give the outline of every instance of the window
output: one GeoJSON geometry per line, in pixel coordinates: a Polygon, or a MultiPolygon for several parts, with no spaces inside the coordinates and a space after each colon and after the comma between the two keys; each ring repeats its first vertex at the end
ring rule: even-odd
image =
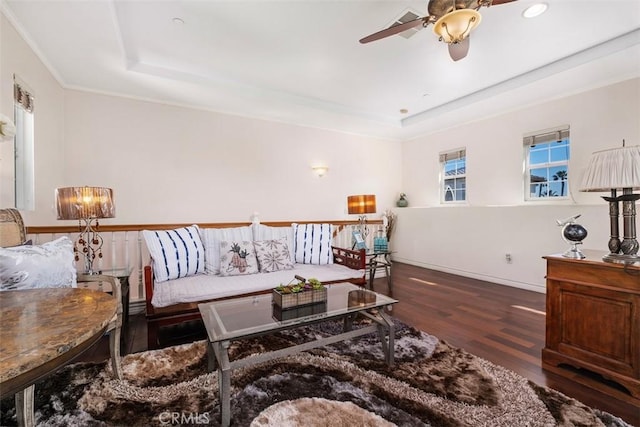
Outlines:
{"type": "Polygon", "coordinates": [[[443,203],[456,202],[461,202],[466,200],[466,149],[462,149],[440,154],[441,174],[441,200],[443,203]]]}
{"type": "Polygon", "coordinates": [[[525,159],[525,191],[527,200],[547,200],[553,198],[567,198],[569,190],[568,164],[570,155],[569,125],[538,132],[524,137],[525,159]]]}
{"type": "Polygon", "coordinates": [[[14,119],[16,127],[14,158],[15,156],[15,208],[22,210],[34,210],[35,206],[34,197],[35,193],[34,148],[34,99],[30,91],[25,90],[24,85],[14,81],[14,119]]]}

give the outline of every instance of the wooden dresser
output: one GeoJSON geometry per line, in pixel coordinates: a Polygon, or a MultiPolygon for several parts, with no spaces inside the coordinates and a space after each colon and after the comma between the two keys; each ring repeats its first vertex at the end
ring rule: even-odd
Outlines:
{"type": "Polygon", "coordinates": [[[567,259],[560,255],[546,256],[547,267],[546,284],[546,344],[542,352],[543,367],[547,368],[565,364],[595,372],[624,386],[634,398],[640,399],[640,264],[628,265],[607,263],[600,260],[605,252],[584,251],[587,258],[582,260],[567,259]]]}

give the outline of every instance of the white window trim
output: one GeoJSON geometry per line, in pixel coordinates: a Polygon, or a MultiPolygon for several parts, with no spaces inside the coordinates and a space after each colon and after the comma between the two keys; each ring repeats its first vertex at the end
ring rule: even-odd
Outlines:
{"type": "Polygon", "coordinates": [[[551,162],[542,164],[538,164],[533,168],[548,168],[556,166],[566,166],[567,174],[569,177],[570,167],[571,139],[569,124],[527,133],[523,135],[523,184],[524,198],[525,202],[540,203],[555,201],[564,201],[572,199],[570,189],[570,181],[567,179],[566,192],[566,196],[542,197],[530,197],[530,190],[531,185],[530,178],[530,170],[528,149],[532,143],[535,144],[536,137],[543,137],[553,133],[557,134],[561,137],[569,137],[569,157],[566,161],[558,162],[551,162]]]}
{"type": "MultiPolygon", "coordinates": [[[[467,165],[466,162],[467,152],[466,147],[462,147],[455,149],[439,153],[440,177],[439,187],[440,197],[440,203],[444,205],[459,205],[468,203],[468,188],[466,178],[467,178],[466,169],[467,165]],[[465,200],[455,200],[447,201],[445,197],[448,190],[445,191],[444,184],[447,177],[445,173],[445,164],[447,160],[452,160],[461,158],[465,157],[465,173],[451,177],[449,178],[465,178],[465,200]]],[[[454,192],[456,190],[450,189],[454,192]]]]}

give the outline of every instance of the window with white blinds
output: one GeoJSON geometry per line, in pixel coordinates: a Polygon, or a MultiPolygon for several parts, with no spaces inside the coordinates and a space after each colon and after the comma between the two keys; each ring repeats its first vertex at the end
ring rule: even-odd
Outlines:
{"type": "Polygon", "coordinates": [[[525,200],[542,200],[569,198],[569,177],[570,139],[569,126],[565,125],[525,135],[523,139],[525,158],[525,200]]]}
{"type": "Polygon", "coordinates": [[[441,168],[441,202],[445,203],[462,202],[466,201],[466,149],[459,149],[457,150],[441,153],[439,157],[441,168]]]}

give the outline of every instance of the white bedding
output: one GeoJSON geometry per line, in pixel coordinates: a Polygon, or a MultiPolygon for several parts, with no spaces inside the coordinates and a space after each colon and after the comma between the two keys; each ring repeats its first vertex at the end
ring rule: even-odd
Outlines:
{"type": "Polygon", "coordinates": [[[320,265],[300,264],[295,264],[295,269],[285,270],[275,272],[233,276],[223,276],[202,274],[156,283],[152,299],[152,305],[157,308],[164,307],[179,303],[194,302],[267,290],[271,289],[281,284],[287,284],[294,280],[294,276],[298,275],[307,279],[316,278],[322,281],[327,281],[345,280],[363,277],[363,271],[351,269],[345,266],[337,264],[320,265]]]}

